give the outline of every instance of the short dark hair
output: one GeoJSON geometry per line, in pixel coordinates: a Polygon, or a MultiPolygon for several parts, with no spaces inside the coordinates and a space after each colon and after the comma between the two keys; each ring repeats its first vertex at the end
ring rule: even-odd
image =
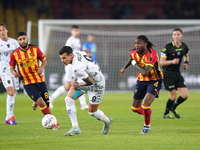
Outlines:
{"type": "Polygon", "coordinates": [[[60,48],[59,55],[61,55],[65,53],[69,56],[72,52],[73,52],[71,47],[69,46],[64,46],[61,50],[60,48]]]}
{"type": "Polygon", "coordinates": [[[174,32],[175,31],[180,31],[182,35],[182,33],[183,33],[181,29],[180,28],[176,28],[172,31],[174,32]]]}
{"type": "Polygon", "coordinates": [[[24,32],[19,32],[16,37],[17,40],[19,36],[23,36],[23,35],[27,36],[28,35],[24,32]]]}
{"type": "Polygon", "coordinates": [[[5,23],[1,23],[0,26],[4,26],[6,29],[7,30],[8,30],[7,25],[5,23]]]}
{"type": "Polygon", "coordinates": [[[77,25],[72,25],[71,29],[78,29],[80,27],[77,25]]]}

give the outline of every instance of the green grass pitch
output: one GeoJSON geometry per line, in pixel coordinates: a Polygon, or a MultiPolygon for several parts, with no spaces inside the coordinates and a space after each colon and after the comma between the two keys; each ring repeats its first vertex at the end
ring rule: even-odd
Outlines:
{"type": "Polygon", "coordinates": [[[118,150],[166,150],[195,150],[200,149],[200,101],[198,92],[190,92],[189,99],[177,108],[177,109],[181,116],[181,119],[166,120],[162,118],[168,96],[167,92],[161,92],[159,98],[154,100],[151,107],[152,111],[151,130],[149,134],[141,135],[140,134],[144,123],[143,116],[136,114],[131,111],[132,98],[133,94],[131,93],[105,93],[105,94],[99,107],[107,116],[113,118],[113,123],[111,126],[110,132],[106,135],[101,134],[103,123],[90,116],[87,111],[81,111],[79,101],[76,102],[78,120],[81,131],[81,134],[68,137],[63,136],[71,127],[71,123],[66,111],[64,99],[65,95],[60,96],[54,103],[54,108],[50,111],[56,116],[61,128],[57,131],[50,130],[43,128],[41,121],[43,116],[39,108],[35,111],[32,110],[32,101],[27,95],[19,94],[16,97],[14,112],[18,125],[5,125],[4,122],[6,111],[6,94],[0,94],[0,150],[39,150],[48,149],[55,150],[111,150],[109,149],[118,150]]]}

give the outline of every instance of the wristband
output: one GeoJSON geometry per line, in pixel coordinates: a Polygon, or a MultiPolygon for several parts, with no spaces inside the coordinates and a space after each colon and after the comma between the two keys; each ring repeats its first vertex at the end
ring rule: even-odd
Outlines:
{"type": "Polygon", "coordinates": [[[137,63],[136,62],[135,60],[132,60],[131,63],[133,66],[137,63]]]}
{"type": "Polygon", "coordinates": [[[183,63],[190,64],[188,63],[190,62],[186,61],[183,63]]]}

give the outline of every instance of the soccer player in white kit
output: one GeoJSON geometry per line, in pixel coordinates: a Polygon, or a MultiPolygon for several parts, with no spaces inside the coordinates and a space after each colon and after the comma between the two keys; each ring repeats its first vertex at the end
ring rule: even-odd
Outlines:
{"type": "Polygon", "coordinates": [[[0,74],[2,82],[7,92],[6,107],[6,113],[5,124],[16,125],[17,123],[16,121],[13,113],[15,100],[16,90],[19,90],[19,82],[18,78],[15,78],[13,74],[10,72],[10,68],[9,64],[10,60],[10,55],[12,52],[13,51],[19,47],[19,45],[17,41],[15,39],[8,37],[8,30],[6,25],[4,24],[0,24],[0,47],[1,61],[0,74]]]}
{"type": "MultiPolygon", "coordinates": [[[[66,82],[65,85],[63,85],[57,88],[57,90],[51,95],[50,100],[50,108],[53,108],[53,103],[57,97],[69,90],[71,86],[71,82],[73,82],[77,80],[78,79],[76,75],[74,74],[72,70],[72,66],[70,65],[66,66],[65,67],[65,76],[64,78],[66,82]]],[[[81,43],[79,38],[80,32],[79,26],[75,25],[73,25],[71,31],[71,35],[66,42],[65,46],[70,46],[72,48],[73,52],[82,50],[81,49],[81,43]]],[[[88,109],[88,104],[87,106],[85,95],[82,95],[79,99],[81,107],[81,110],[85,110],[88,109]]]]}
{"type": "Polygon", "coordinates": [[[72,124],[72,128],[66,133],[65,132],[65,136],[71,136],[75,134],[79,134],[82,132],[81,131],[78,124],[76,113],[75,100],[80,97],[80,96],[86,92],[88,93],[89,99],[89,106],[88,110],[90,115],[96,118],[96,119],[104,122],[103,131],[102,129],[102,134],[107,134],[109,131],[110,126],[113,120],[112,118],[108,118],[102,111],[98,109],[98,107],[100,103],[105,90],[105,79],[99,67],[92,59],[87,56],[86,52],[80,51],[72,52],[72,48],[68,46],[64,46],[59,52],[60,57],[62,62],[65,66],[71,65],[72,69],[76,76],[82,79],[84,81],[76,82],[72,83],[72,85],[69,91],[67,96],[65,97],[66,107],[69,116],[72,124]]]}

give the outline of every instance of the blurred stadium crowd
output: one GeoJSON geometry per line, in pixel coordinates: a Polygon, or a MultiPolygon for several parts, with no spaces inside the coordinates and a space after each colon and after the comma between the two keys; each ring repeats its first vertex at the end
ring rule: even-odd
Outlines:
{"type": "Polygon", "coordinates": [[[26,24],[27,20],[32,20],[30,21],[36,22],[40,19],[200,19],[200,1],[198,0],[142,0],[119,0],[121,1],[113,0],[52,0],[0,0],[0,22],[8,23],[9,34],[12,38],[19,31],[25,31],[26,24]]]}

